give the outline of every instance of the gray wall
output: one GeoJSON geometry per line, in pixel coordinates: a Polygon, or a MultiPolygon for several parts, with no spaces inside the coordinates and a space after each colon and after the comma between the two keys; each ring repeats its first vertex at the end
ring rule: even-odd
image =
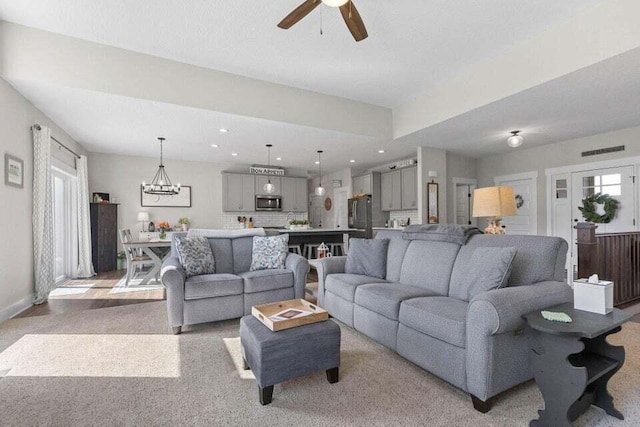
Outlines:
{"type": "Polygon", "coordinates": [[[446,170],[448,186],[446,198],[447,210],[447,223],[455,223],[454,212],[454,205],[456,198],[455,193],[456,189],[452,182],[452,178],[462,178],[477,179],[478,174],[477,169],[477,159],[467,157],[449,152],[446,153],[446,170]]]}
{"type": "MultiPolygon", "coordinates": [[[[334,180],[342,180],[342,188],[347,187],[348,198],[352,196],[352,171],[349,167],[336,172],[322,176],[322,184],[326,191],[326,195],[322,197],[322,206],[321,210],[322,224],[323,228],[333,228],[336,226],[335,213],[335,199],[334,188],[332,182],[334,180]],[[324,207],[324,200],[331,197],[332,203],[331,209],[327,211],[324,207]]],[[[308,180],[308,190],[309,194],[313,194],[320,181],[319,177],[317,176],[308,180]]]]}
{"type": "Polygon", "coordinates": [[[507,154],[499,155],[494,155],[479,159],[477,163],[479,186],[494,186],[494,177],[533,171],[538,171],[537,205],[538,209],[538,234],[546,234],[547,229],[546,208],[546,182],[545,169],[634,156],[640,155],[640,127],[636,127],[617,131],[526,149],[515,149],[507,154]],[[626,150],[622,152],[600,155],[585,158],[581,157],[581,152],[589,150],[625,144],[626,150]]]}
{"type": "MultiPolygon", "coordinates": [[[[0,160],[1,168],[0,198],[2,202],[0,212],[0,234],[6,243],[0,246],[0,321],[5,320],[30,304],[34,289],[33,270],[32,202],[33,144],[30,126],[36,123],[50,127],[52,135],[79,154],[85,153],[82,147],[30,103],[7,82],[0,78],[0,152],[2,156],[0,160]],[[5,152],[24,160],[24,189],[4,185],[4,156],[5,152]]],[[[53,144],[52,155],[63,162],[75,167],[74,157],[65,150],[58,149],[57,144],[53,144]]]]}

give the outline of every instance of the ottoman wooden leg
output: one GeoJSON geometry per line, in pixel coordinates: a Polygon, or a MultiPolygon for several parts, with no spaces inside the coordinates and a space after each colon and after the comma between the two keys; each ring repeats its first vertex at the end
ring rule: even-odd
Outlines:
{"type": "Polygon", "coordinates": [[[270,404],[272,402],[272,398],[274,387],[273,385],[262,388],[263,387],[259,387],[259,399],[261,404],[264,405],[270,404]]]}
{"type": "Polygon", "coordinates": [[[339,367],[337,367],[326,370],[326,374],[328,382],[334,384],[332,383],[337,383],[339,380],[339,367]]]}

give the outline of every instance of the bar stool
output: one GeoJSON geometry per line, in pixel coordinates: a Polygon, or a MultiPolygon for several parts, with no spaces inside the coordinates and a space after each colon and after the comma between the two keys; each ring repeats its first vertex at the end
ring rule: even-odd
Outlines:
{"type": "Polygon", "coordinates": [[[288,247],[289,251],[293,253],[295,253],[299,255],[302,255],[302,252],[301,245],[297,244],[289,244],[288,247]]]}
{"type": "Polygon", "coordinates": [[[338,256],[338,252],[337,250],[338,248],[341,256],[345,255],[345,251],[344,244],[342,243],[330,243],[329,245],[330,251],[333,256],[338,256]]]}
{"type": "Polygon", "coordinates": [[[303,248],[303,256],[310,260],[313,259],[313,254],[314,248],[316,251],[316,257],[317,255],[317,250],[320,245],[321,244],[315,243],[308,243],[310,244],[305,244],[303,248]]]}

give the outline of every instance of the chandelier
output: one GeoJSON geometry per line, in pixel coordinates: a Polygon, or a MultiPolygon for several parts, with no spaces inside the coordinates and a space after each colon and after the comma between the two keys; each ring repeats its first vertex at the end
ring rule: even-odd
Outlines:
{"type": "Polygon", "coordinates": [[[169,196],[178,194],[180,191],[180,184],[172,184],[170,179],[164,168],[163,161],[163,143],[166,139],[163,137],[158,137],[160,144],[160,164],[154,177],[150,184],[146,184],[143,180],[142,185],[144,193],[158,195],[167,195],[169,196]]]}

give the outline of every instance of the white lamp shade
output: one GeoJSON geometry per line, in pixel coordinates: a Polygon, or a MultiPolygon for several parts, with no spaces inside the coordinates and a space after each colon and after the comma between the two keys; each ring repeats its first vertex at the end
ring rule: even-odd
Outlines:
{"type": "Polygon", "coordinates": [[[147,212],[139,212],[137,216],[137,221],[149,221],[149,213],[147,212]]]}
{"type": "Polygon", "coordinates": [[[264,184],[263,189],[267,194],[271,194],[275,192],[276,189],[274,184],[270,182],[266,182],[268,183],[264,184]]]}
{"type": "Polygon", "coordinates": [[[323,196],[326,194],[326,190],[324,187],[320,186],[319,186],[315,188],[315,195],[319,196],[323,196]]]}
{"type": "Polygon", "coordinates": [[[330,7],[339,7],[347,3],[350,0],[321,0],[324,4],[330,7]]]}
{"type": "Polygon", "coordinates": [[[473,217],[492,217],[501,218],[505,216],[509,216],[516,215],[517,211],[513,187],[500,186],[502,187],[487,187],[474,190],[473,213],[473,217]]]}

